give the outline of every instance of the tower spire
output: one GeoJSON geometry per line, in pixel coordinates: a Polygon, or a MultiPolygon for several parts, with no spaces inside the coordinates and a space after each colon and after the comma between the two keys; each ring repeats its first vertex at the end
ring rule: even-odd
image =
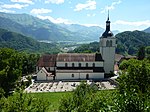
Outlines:
{"type": "Polygon", "coordinates": [[[107,21],[109,21],[109,9],[108,12],[108,17],[107,21]]]}
{"type": "Polygon", "coordinates": [[[108,15],[106,23],[106,29],[104,33],[101,35],[105,38],[113,36],[113,34],[110,30],[110,23],[111,23],[109,19],[109,9],[108,11],[108,15]]]}

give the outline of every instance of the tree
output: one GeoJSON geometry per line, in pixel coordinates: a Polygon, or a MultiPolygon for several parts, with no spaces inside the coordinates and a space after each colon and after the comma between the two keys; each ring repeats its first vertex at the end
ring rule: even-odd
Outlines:
{"type": "Polygon", "coordinates": [[[30,95],[31,94],[23,93],[23,91],[19,90],[20,91],[16,91],[12,96],[10,96],[7,98],[4,97],[0,99],[0,111],[3,112],[47,112],[49,108],[50,104],[49,102],[42,99],[36,98],[35,97],[30,95]]]}
{"type": "Polygon", "coordinates": [[[62,112],[72,112],[70,111],[77,112],[95,112],[104,111],[108,110],[107,105],[105,102],[106,99],[102,97],[100,97],[96,94],[97,90],[97,88],[94,84],[93,86],[82,82],[73,92],[73,94],[66,95],[68,96],[64,98],[63,98],[60,103],[59,111],[62,112]]]}
{"type": "Polygon", "coordinates": [[[145,57],[145,47],[143,46],[139,48],[138,53],[138,60],[143,60],[145,57]]]}
{"type": "Polygon", "coordinates": [[[118,80],[118,93],[116,97],[115,107],[118,112],[124,112],[122,111],[131,112],[145,112],[150,111],[150,76],[150,62],[147,60],[140,61],[136,60],[134,61],[133,59],[132,63],[130,60],[130,64],[128,67],[126,71],[123,71],[118,80]]]}
{"type": "Polygon", "coordinates": [[[0,65],[1,63],[0,70],[0,89],[1,87],[4,91],[6,96],[7,95],[8,95],[10,90],[14,88],[17,81],[21,75],[22,73],[22,63],[21,54],[14,50],[13,49],[3,48],[4,49],[0,49],[0,65]]]}

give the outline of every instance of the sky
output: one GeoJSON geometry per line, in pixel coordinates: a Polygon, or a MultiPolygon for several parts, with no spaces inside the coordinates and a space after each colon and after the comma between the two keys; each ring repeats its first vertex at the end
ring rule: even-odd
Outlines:
{"type": "Polygon", "coordinates": [[[150,9],[150,0],[0,0],[0,12],[10,13],[14,13],[20,14],[24,13],[32,15],[41,19],[47,19],[55,23],[75,24],[79,24],[87,26],[99,26],[103,28],[105,28],[105,22],[107,18],[108,14],[108,9],[109,11],[110,18],[111,24],[111,30],[128,31],[139,30],[143,30],[149,27],[150,27],[150,13],[149,15],[150,9]]]}

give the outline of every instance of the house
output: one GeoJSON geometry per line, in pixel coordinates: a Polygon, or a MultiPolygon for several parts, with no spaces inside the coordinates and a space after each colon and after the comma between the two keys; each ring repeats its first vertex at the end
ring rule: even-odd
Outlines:
{"type": "Polygon", "coordinates": [[[56,55],[43,55],[39,60],[37,64],[36,70],[37,72],[37,80],[79,80],[88,79],[86,80],[92,79],[94,80],[101,79],[105,78],[105,74],[109,74],[109,73],[114,71],[115,55],[116,42],[116,38],[114,37],[112,32],[110,31],[110,27],[109,14],[106,23],[106,29],[105,31],[100,38],[100,52],[98,53],[85,53],[81,54],[77,53],[60,53],[56,55]]]}

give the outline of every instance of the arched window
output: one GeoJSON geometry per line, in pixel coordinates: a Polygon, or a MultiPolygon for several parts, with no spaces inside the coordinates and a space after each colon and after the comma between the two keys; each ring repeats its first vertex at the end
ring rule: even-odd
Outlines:
{"type": "Polygon", "coordinates": [[[67,65],[69,64],[65,63],[65,67],[69,66],[67,65]]]}
{"type": "Polygon", "coordinates": [[[74,67],[74,63],[72,63],[72,67],[74,67]]]}
{"type": "Polygon", "coordinates": [[[89,77],[89,74],[86,74],[86,78],[88,81],[89,77]]]}
{"type": "Polygon", "coordinates": [[[93,67],[95,67],[95,63],[93,63],[93,67]]]}
{"type": "Polygon", "coordinates": [[[108,46],[112,47],[112,41],[111,39],[109,43],[110,45],[108,46]]]}
{"type": "Polygon", "coordinates": [[[74,74],[72,74],[72,77],[74,77],[74,74]]]}
{"type": "Polygon", "coordinates": [[[81,67],[81,63],[79,63],[79,67],[81,67]]]}
{"type": "Polygon", "coordinates": [[[107,40],[106,43],[106,47],[109,47],[109,40],[107,40]]]}
{"type": "Polygon", "coordinates": [[[86,67],[88,67],[88,63],[86,63],[86,67]]]}

